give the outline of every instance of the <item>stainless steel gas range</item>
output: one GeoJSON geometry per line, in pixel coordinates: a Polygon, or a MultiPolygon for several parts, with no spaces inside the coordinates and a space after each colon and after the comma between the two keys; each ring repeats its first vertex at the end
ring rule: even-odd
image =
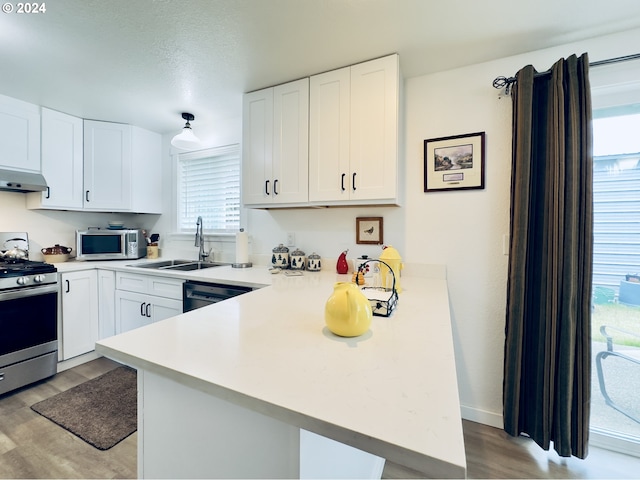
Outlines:
{"type": "Polygon", "coordinates": [[[26,232],[0,232],[0,395],[56,374],[58,344],[57,337],[57,301],[58,283],[57,270],[54,265],[28,260],[28,237],[26,232]]]}

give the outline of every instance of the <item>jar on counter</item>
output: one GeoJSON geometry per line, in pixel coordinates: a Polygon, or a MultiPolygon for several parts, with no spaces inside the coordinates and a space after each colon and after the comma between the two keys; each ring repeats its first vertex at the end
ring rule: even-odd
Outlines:
{"type": "Polygon", "coordinates": [[[271,262],[273,267],[282,268],[289,268],[289,249],[285,246],[283,244],[279,244],[277,247],[273,248],[272,253],[272,260],[271,262]]]}
{"type": "Polygon", "coordinates": [[[298,248],[290,254],[290,268],[293,270],[304,270],[306,261],[305,252],[298,248]]]}
{"type": "Polygon", "coordinates": [[[307,257],[307,270],[310,271],[320,271],[321,269],[321,256],[314,252],[312,254],[307,257]]]}

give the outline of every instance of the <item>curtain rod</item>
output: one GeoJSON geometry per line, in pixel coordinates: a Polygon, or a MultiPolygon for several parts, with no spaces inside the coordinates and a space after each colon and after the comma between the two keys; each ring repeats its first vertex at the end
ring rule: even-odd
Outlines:
{"type": "MultiPolygon", "coordinates": [[[[636,53],[638,54],[634,54],[597,61],[589,63],[589,67],[595,67],[612,64],[619,63],[632,60],[640,59],[640,53],[636,53]]],[[[493,88],[500,89],[506,87],[505,93],[508,95],[512,84],[516,82],[516,77],[508,77],[501,76],[494,79],[493,84],[493,88]]]]}

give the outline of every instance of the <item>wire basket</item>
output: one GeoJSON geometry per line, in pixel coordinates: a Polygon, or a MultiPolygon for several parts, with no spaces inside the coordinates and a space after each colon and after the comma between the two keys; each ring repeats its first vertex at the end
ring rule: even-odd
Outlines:
{"type": "Polygon", "coordinates": [[[371,287],[363,286],[361,290],[370,302],[372,309],[373,315],[385,317],[389,317],[397,305],[398,299],[398,294],[396,288],[396,283],[395,274],[390,266],[386,262],[375,259],[365,261],[360,265],[356,274],[356,283],[360,272],[364,275],[364,271],[367,264],[371,262],[377,262],[386,266],[389,270],[392,276],[392,285],[391,289],[384,287],[371,287]]]}

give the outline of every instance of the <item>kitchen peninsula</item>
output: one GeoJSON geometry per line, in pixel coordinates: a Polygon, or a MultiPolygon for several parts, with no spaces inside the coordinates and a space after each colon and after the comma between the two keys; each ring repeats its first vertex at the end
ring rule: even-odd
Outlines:
{"type": "MultiPolygon", "coordinates": [[[[453,348],[445,268],[416,267],[403,272],[402,288],[397,308],[390,318],[374,316],[370,330],[360,337],[344,338],[331,334],[324,325],[324,306],[336,281],[348,281],[350,276],[326,272],[305,272],[303,276],[271,275],[271,286],[97,342],[96,352],[138,369],[138,475],[142,478],[242,478],[379,477],[386,459],[426,473],[435,478],[465,478],[466,467],[453,348]]],[[[230,266],[210,269],[209,275],[234,275],[230,266]]],[[[263,280],[266,266],[252,269],[263,280]]]]}

